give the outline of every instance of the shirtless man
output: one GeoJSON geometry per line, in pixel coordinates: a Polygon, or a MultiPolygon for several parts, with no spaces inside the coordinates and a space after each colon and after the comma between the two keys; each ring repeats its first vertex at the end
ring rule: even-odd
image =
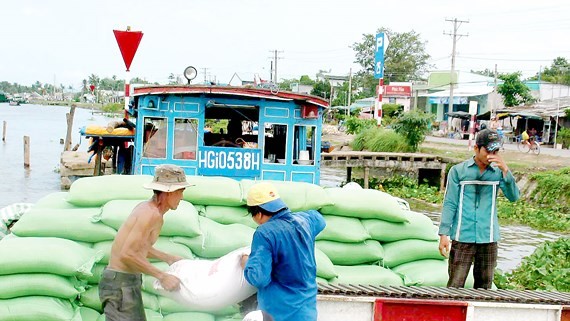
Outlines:
{"type": "Polygon", "coordinates": [[[178,290],[180,285],[180,280],[176,277],[166,273],[150,264],[147,258],[155,258],[171,264],[183,258],[162,252],[152,247],[158,237],[163,224],[163,217],[170,210],[176,210],[182,197],[184,189],[191,185],[187,183],[185,173],[180,167],[172,165],[163,165],[156,167],[153,182],[144,185],[145,188],[154,190],[154,194],[152,198],[137,205],[119,230],[113,243],[109,263],[103,274],[99,287],[99,295],[107,321],[121,321],[125,320],[136,321],[146,321],[141,293],[142,273],[152,276],[159,280],[164,289],[171,291],[178,290]]]}

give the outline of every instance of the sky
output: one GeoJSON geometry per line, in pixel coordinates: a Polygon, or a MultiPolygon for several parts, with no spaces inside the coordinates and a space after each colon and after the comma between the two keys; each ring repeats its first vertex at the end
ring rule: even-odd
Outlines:
{"type": "Polygon", "coordinates": [[[559,56],[570,58],[570,2],[566,0],[480,0],[476,1],[454,0],[411,0],[405,1],[363,0],[152,0],[104,0],[92,1],[70,0],[20,0],[3,2],[0,8],[3,13],[0,22],[0,80],[29,86],[37,81],[80,88],[82,80],[94,73],[101,78],[114,76],[126,78],[125,68],[112,29],[125,30],[129,26],[135,31],[142,31],[144,35],[131,67],[130,78],[139,77],[152,82],[166,83],[170,74],[182,74],[184,68],[191,65],[198,69],[198,80],[210,79],[226,84],[236,73],[242,80],[252,80],[256,73],[263,79],[268,79],[274,50],[278,50],[277,71],[279,79],[298,78],[305,74],[313,78],[319,70],[331,71],[333,75],[348,75],[351,68],[353,73],[362,68],[354,62],[354,52],[349,46],[361,41],[363,34],[375,34],[378,28],[385,27],[397,32],[416,31],[426,43],[426,51],[431,57],[432,70],[449,70],[451,66],[452,37],[443,33],[452,31],[453,24],[445,19],[456,18],[467,22],[461,24],[457,33],[465,35],[457,41],[456,69],[462,71],[494,69],[496,64],[499,72],[522,72],[525,77],[532,76],[559,56]]]}

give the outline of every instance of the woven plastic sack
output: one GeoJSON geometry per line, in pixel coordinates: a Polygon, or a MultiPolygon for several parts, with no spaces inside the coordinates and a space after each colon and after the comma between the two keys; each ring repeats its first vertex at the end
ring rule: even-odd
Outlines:
{"type": "Polygon", "coordinates": [[[369,240],[359,243],[344,243],[322,240],[320,241],[316,241],[316,247],[325,253],[335,265],[357,265],[381,261],[384,255],[383,249],[380,243],[374,240],[369,240]]]}
{"type": "Polygon", "coordinates": [[[0,300],[0,321],[63,321],[82,321],[79,313],[69,300],[61,299],[53,297],[39,296],[29,296],[4,300],[0,300]]]}
{"type": "Polygon", "coordinates": [[[10,234],[10,231],[8,231],[8,226],[15,221],[21,218],[21,216],[29,211],[34,205],[30,203],[16,203],[9,206],[3,207],[5,208],[0,209],[0,240],[10,234]]]}
{"type": "Polygon", "coordinates": [[[50,209],[34,208],[27,213],[13,226],[12,231],[15,235],[23,237],[55,237],[84,242],[99,242],[109,240],[113,240],[117,232],[112,228],[101,223],[92,223],[91,218],[101,212],[99,208],[71,209],[50,209]]]}
{"type": "Polygon", "coordinates": [[[202,235],[193,238],[179,237],[173,237],[172,240],[185,245],[192,250],[193,253],[202,258],[218,258],[231,252],[239,248],[251,245],[254,232],[252,228],[239,224],[224,225],[216,222],[205,217],[199,217],[202,235]]]}
{"type": "Polygon", "coordinates": [[[361,221],[363,225],[373,239],[383,242],[389,242],[407,239],[418,239],[430,241],[438,240],[437,231],[431,219],[424,214],[411,211],[404,211],[403,213],[408,222],[395,223],[376,219],[365,219],[361,221]]]}
{"type": "Polygon", "coordinates": [[[234,206],[238,206],[242,205],[242,194],[239,182],[233,179],[226,177],[198,176],[187,176],[187,181],[195,186],[188,187],[184,192],[183,199],[192,203],[192,204],[205,205],[234,206]]]}
{"type": "Polygon", "coordinates": [[[1,240],[0,245],[0,275],[23,273],[49,273],[67,276],[90,276],[92,267],[102,256],[102,254],[93,249],[84,246],[68,240],[56,238],[20,237],[1,240]]]}
{"type": "Polygon", "coordinates": [[[166,315],[171,313],[192,312],[204,312],[212,314],[218,316],[225,316],[234,314],[239,313],[239,305],[235,304],[236,305],[227,306],[221,309],[213,310],[209,309],[201,310],[188,307],[168,297],[162,296],[158,296],[158,300],[161,312],[166,315]]]}
{"type": "MultiPolygon", "coordinates": [[[[142,287],[143,291],[159,296],[161,296],[162,292],[154,288],[154,283],[157,279],[150,275],[143,274],[142,277],[142,287]]],[[[162,271],[166,271],[169,269],[169,265],[165,262],[152,262],[151,264],[162,271]]]]}
{"type": "MultiPolygon", "coordinates": [[[[198,213],[194,206],[190,203],[185,201],[181,201],[176,210],[169,210],[164,216],[164,222],[160,232],[160,236],[183,236],[192,237],[200,235],[200,229],[198,219],[198,213]]],[[[97,222],[101,222],[106,225],[118,230],[131,213],[133,209],[143,201],[141,200],[113,200],[105,204],[99,214],[93,217],[93,221],[97,222]]]]}
{"type": "MultiPolygon", "coordinates": [[[[321,186],[303,182],[267,181],[275,186],[281,199],[282,199],[292,212],[303,211],[312,209],[317,210],[327,205],[333,204],[332,200],[321,186]]],[[[240,180],[242,191],[244,205],[246,202],[249,188],[259,182],[251,180],[240,180]]]]}
{"type": "Polygon", "coordinates": [[[181,260],[172,264],[166,272],[179,278],[181,282],[181,287],[179,291],[164,291],[158,279],[154,285],[155,289],[162,291],[163,295],[171,298],[189,308],[203,310],[213,310],[220,309],[226,306],[238,303],[246,299],[255,293],[257,290],[246,281],[240,264],[242,255],[250,253],[250,247],[244,247],[231,252],[216,260],[181,260]]]}
{"type": "Polygon", "coordinates": [[[35,204],[35,208],[54,209],[68,209],[79,208],[66,200],[69,198],[69,192],[54,192],[45,196],[38,200],[35,204]]]}
{"type": "Polygon", "coordinates": [[[7,299],[26,296],[49,296],[73,300],[79,294],[84,291],[84,287],[80,286],[78,280],[73,277],[66,277],[53,274],[34,273],[32,274],[13,274],[0,276],[0,299],[7,299]]]}
{"type": "Polygon", "coordinates": [[[252,228],[256,228],[257,224],[253,220],[250,214],[247,212],[247,208],[244,206],[237,207],[217,206],[206,206],[205,209],[204,216],[212,220],[221,224],[241,224],[252,228]]]}
{"type": "Polygon", "coordinates": [[[100,313],[93,309],[86,307],[79,307],[79,313],[81,317],[81,321],[97,321],[100,315],[100,313]]]}
{"type": "Polygon", "coordinates": [[[326,222],[326,228],[317,235],[317,240],[326,240],[349,243],[355,243],[364,241],[371,238],[359,219],[355,218],[327,215],[322,215],[326,222]]]}
{"type": "MultiPolygon", "coordinates": [[[[163,252],[174,255],[180,256],[186,259],[193,259],[194,256],[191,250],[186,246],[182,244],[175,242],[173,238],[167,237],[159,237],[153,247],[163,252]]],[[[104,264],[109,263],[110,256],[112,245],[112,241],[107,241],[103,242],[100,242],[93,245],[93,249],[97,250],[103,254],[101,259],[99,263],[103,263],[104,264]]],[[[152,262],[157,262],[158,259],[151,258],[153,259],[148,259],[152,262]]]]}
{"type": "Polygon", "coordinates": [[[320,213],[340,216],[344,216],[360,218],[377,219],[393,222],[403,222],[407,221],[403,208],[393,196],[378,190],[366,189],[359,190],[357,189],[331,188],[326,188],[329,199],[334,200],[334,205],[325,206],[320,211],[320,213]]]}
{"type": "Polygon", "coordinates": [[[200,312],[184,312],[180,313],[174,313],[164,316],[163,321],[190,321],[188,320],[197,321],[216,321],[216,317],[213,315],[208,313],[200,312]]]}
{"type": "Polygon", "coordinates": [[[445,258],[439,252],[439,243],[436,241],[429,241],[410,239],[408,240],[403,240],[382,244],[384,251],[384,260],[383,262],[384,266],[391,268],[406,263],[426,259],[433,259],[444,260],[445,258]]]}
{"type": "MultiPolygon", "coordinates": [[[[428,259],[426,260],[420,260],[402,264],[396,267],[392,268],[393,271],[400,274],[404,280],[406,286],[427,286],[446,287],[448,280],[448,260],[438,260],[428,259]]],[[[472,288],[474,281],[472,275],[472,271],[470,271],[465,286],[467,288],[472,288]]]]}
{"type": "Polygon", "coordinates": [[[94,265],[91,271],[92,275],[88,277],[84,277],[83,280],[85,280],[89,284],[94,285],[92,284],[97,284],[99,283],[102,276],[102,274],[107,265],[107,263],[103,263],[99,260],[100,263],[94,265]]]}
{"type": "MultiPolygon", "coordinates": [[[[100,313],[103,313],[102,305],[99,298],[99,290],[97,284],[82,293],[79,300],[81,304],[97,311],[100,313]]],[[[151,309],[149,310],[159,311],[158,299],[155,295],[142,291],[142,298],[145,309],[151,309]]]]}
{"type": "Polygon", "coordinates": [[[315,248],[315,257],[316,261],[317,269],[316,273],[317,277],[321,277],[324,279],[332,279],[338,275],[334,268],[333,264],[326,254],[317,248],[315,248]]]}
{"type": "Polygon", "coordinates": [[[74,205],[84,207],[98,207],[102,206],[109,201],[118,199],[125,200],[135,200],[148,199],[153,195],[153,191],[145,189],[143,185],[152,181],[153,177],[148,175],[106,175],[102,176],[86,177],[77,180],[71,185],[69,193],[68,202],[74,205]]]}
{"type": "MultiPolygon", "coordinates": [[[[163,320],[163,316],[160,313],[149,309],[145,309],[145,313],[146,321],[161,321],[163,320]]],[[[98,321],[106,321],[106,319],[104,314],[101,314],[97,320],[98,321]]]]}
{"type": "Polygon", "coordinates": [[[340,275],[330,283],[361,285],[384,286],[400,286],[404,285],[402,278],[397,274],[388,269],[375,265],[344,266],[335,265],[335,269],[340,275]]]}

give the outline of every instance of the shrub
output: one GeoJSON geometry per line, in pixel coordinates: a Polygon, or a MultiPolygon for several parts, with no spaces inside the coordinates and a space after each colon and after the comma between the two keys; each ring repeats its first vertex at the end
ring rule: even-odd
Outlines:
{"type": "Polygon", "coordinates": [[[351,145],[354,150],[366,150],[374,152],[408,152],[412,150],[403,137],[392,130],[373,127],[370,127],[358,134],[353,141],[351,145]]]}
{"type": "Polygon", "coordinates": [[[346,132],[349,134],[357,134],[368,128],[375,127],[376,125],[376,120],[374,119],[362,119],[355,117],[348,117],[343,125],[346,127],[346,132]]]}
{"type": "Polygon", "coordinates": [[[393,125],[393,127],[396,132],[404,137],[410,147],[412,152],[416,152],[420,144],[424,141],[425,137],[429,130],[429,127],[434,118],[434,115],[425,113],[421,111],[415,110],[414,111],[405,113],[399,117],[397,121],[393,125]]]}

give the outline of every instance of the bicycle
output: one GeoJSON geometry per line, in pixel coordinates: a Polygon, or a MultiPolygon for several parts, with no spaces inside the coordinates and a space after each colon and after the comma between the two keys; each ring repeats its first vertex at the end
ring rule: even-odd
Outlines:
{"type": "Polygon", "coordinates": [[[518,150],[525,153],[529,153],[531,150],[534,154],[539,155],[540,153],[540,143],[533,138],[531,138],[527,141],[523,141],[520,137],[517,137],[517,144],[518,150]]]}

